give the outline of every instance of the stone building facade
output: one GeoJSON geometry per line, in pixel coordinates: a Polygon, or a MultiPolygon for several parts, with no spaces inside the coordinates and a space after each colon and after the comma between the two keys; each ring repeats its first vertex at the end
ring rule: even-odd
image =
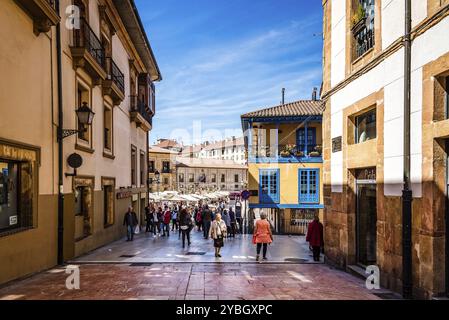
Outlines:
{"type": "Polygon", "coordinates": [[[68,260],[119,238],[124,234],[122,223],[127,207],[132,204],[139,211],[146,201],[147,185],[148,134],[152,127],[152,120],[155,110],[155,95],[154,82],[162,79],[133,0],[62,0],[58,1],[40,0],[4,0],[0,12],[0,68],[4,76],[0,78],[2,89],[0,95],[0,240],[0,284],[56,265],[62,252],[62,260],[68,260]],[[75,112],[83,106],[90,108],[95,114],[92,125],[82,125],[75,112]],[[68,158],[75,153],[82,158],[82,164],[76,171],[69,165],[68,158]],[[58,127],[61,114],[65,138],[59,142],[58,127]],[[74,24],[66,23],[72,14],[80,13],[80,20],[74,24]],[[61,69],[58,68],[58,39],[61,44],[61,69]],[[62,143],[62,163],[58,159],[58,150],[62,143]],[[59,169],[62,169],[62,183],[59,184],[59,169]],[[63,204],[62,210],[58,210],[58,203],[63,204]],[[56,31],[60,24],[60,38],[56,31]],[[61,86],[57,76],[61,75],[61,86]],[[58,212],[63,213],[58,220],[58,212]]]}
{"type": "Polygon", "coordinates": [[[178,155],[178,152],[162,148],[155,146],[150,146],[148,156],[149,154],[149,178],[150,192],[172,191],[176,190],[176,159],[178,155]],[[159,182],[156,176],[157,172],[159,175],[159,182]]]}
{"type": "MultiPolygon", "coordinates": [[[[381,285],[402,292],[402,219],[404,91],[404,46],[405,0],[323,0],[324,19],[323,23],[324,37],[322,98],[326,105],[324,115],[323,132],[325,228],[326,257],[328,262],[349,270],[375,264],[381,269],[381,285]],[[364,15],[358,14],[360,7],[364,15]]],[[[449,1],[423,0],[412,2],[411,135],[411,186],[413,194],[412,211],[412,253],[413,293],[415,297],[430,298],[447,292],[449,287],[447,223],[448,165],[449,114],[447,106],[449,87],[449,42],[445,41],[449,28],[449,1]]]]}
{"type": "Polygon", "coordinates": [[[201,159],[178,157],[176,161],[177,190],[182,193],[210,192],[217,191],[242,191],[246,186],[248,181],[247,174],[247,167],[244,165],[237,164],[230,160],[223,160],[201,159]]]}

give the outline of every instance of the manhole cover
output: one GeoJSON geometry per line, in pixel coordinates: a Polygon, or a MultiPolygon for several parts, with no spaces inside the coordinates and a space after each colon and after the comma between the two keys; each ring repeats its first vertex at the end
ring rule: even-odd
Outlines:
{"type": "Polygon", "coordinates": [[[186,255],[204,255],[207,253],[205,252],[187,252],[186,255]]]}
{"type": "Polygon", "coordinates": [[[132,258],[136,256],[134,255],[122,255],[119,257],[124,258],[132,258]]]}
{"type": "Polygon", "coordinates": [[[307,261],[309,260],[297,258],[288,258],[283,260],[286,262],[302,263],[308,262],[307,261]]]}
{"type": "Polygon", "coordinates": [[[140,263],[131,263],[130,266],[133,267],[148,267],[153,265],[153,263],[147,263],[144,262],[140,263]]]}

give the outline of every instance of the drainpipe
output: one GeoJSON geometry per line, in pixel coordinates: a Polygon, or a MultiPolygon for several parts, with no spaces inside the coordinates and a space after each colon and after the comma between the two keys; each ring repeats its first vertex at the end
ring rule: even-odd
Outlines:
{"type": "Polygon", "coordinates": [[[405,54],[404,61],[404,188],[402,192],[402,271],[403,293],[403,298],[410,299],[413,297],[412,291],[413,287],[412,278],[412,192],[410,184],[410,123],[411,89],[411,53],[412,49],[411,30],[411,0],[405,0],[405,26],[404,49],[405,54]]]}
{"type": "MultiPolygon", "coordinates": [[[[62,265],[64,262],[63,243],[64,244],[63,238],[64,232],[64,201],[63,178],[63,106],[62,81],[62,61],[61,38],[60,22],[56,26],[56,38],[57,60],[58,101],[58,126],[57,130],[58,152],[58,218],[57,241],[57,257],[58,265],[62,265]]],[[[60,1],[56,0],[56,11],[60,16],[60,1]]]]}

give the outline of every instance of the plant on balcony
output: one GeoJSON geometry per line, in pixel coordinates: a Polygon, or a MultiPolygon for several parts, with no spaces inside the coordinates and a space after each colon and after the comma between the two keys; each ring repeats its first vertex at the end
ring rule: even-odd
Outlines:
{"type": "Polygon", "coordinates": [[[316,147],[315,145],[314,151],[310,152],[309,155],[311,157],[320,157],[322,154],[322,147],[321,145],[317,145],[316,147]]]}
{"type": "Polygon", "coordinates": [[[354,34],[356,34],[360,32],[365,26],[366,17],[366,13],[364,8],[360,2],[357,8],[353,14],[351,20],[351,29],[354,34]]]}
{"type": "Polygon", "coordinates": [[[300,150],[296,149],[294,155],[297,157],[304,157],[304,152],[300,150]]]}
{"type": "Polygon", "coordinates": [[[295,145],[288,144],[290,145],[285,145],[283,149],[280,152],[281,157],[288,157],[292,155],[294,148],[295,150],[295,145]]]}

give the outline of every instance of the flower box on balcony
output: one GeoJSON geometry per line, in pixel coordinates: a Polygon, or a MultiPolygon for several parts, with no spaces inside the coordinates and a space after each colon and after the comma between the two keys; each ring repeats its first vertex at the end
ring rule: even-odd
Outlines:
{"type": "Polygon", "coordinates": [[[351,30],[354,35],[356,35],[358,34],[365,28],[366,24],[366,18],[364,17],[362,18],[352,26],[351,30]]]}

